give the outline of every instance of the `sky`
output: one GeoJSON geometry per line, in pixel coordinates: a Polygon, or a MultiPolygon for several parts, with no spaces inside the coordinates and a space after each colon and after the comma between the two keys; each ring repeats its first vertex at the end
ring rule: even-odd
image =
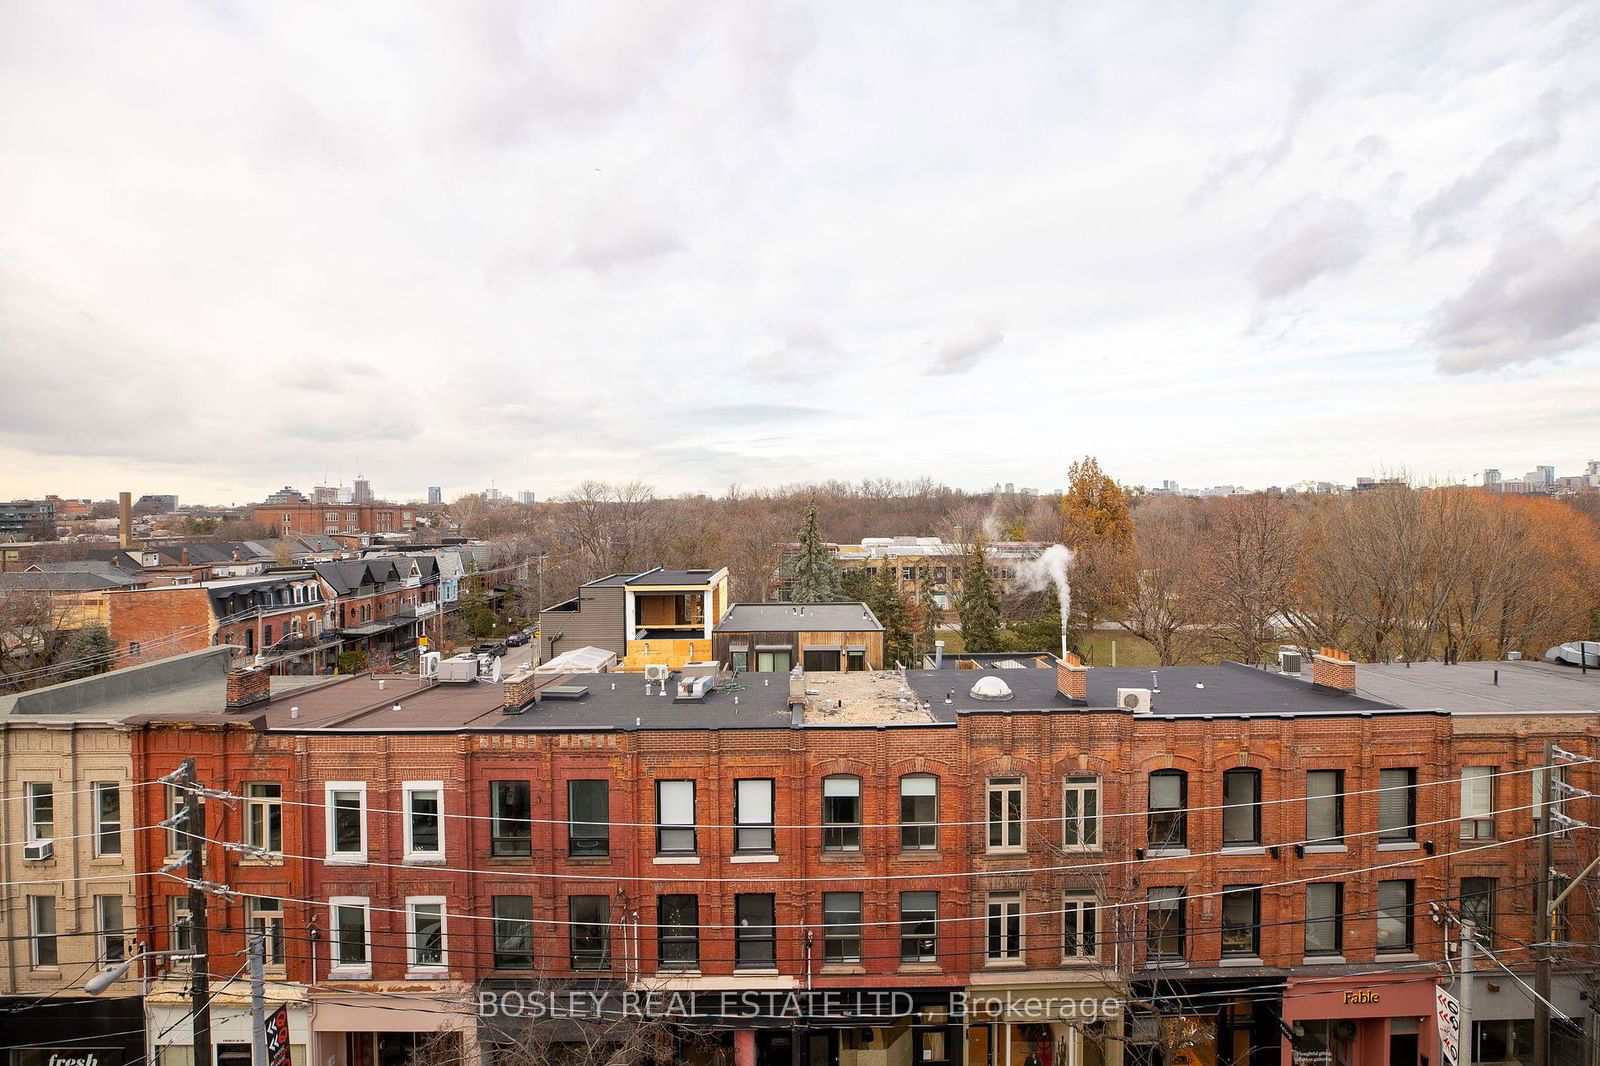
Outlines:
{"type": "Polygon", "coordinates": [[[1489,465],[1514,476],[1545,462],[1576,474],[1600,445],[1600,0],[1509,3],[882,2],[273,3],[0,1],[0,496],[177,493],[184,501],[249,502],[279,487],[368,478],[382,496],[498,489],[555,495],[588,478],[650,481],[662,494],[836,479],[933,477],[950,485],[1060,487],[1070,461],[1090,453],[1124,483],[1259,486],[1403,471],[1421,479],[1470,480],[1489,465]]]}

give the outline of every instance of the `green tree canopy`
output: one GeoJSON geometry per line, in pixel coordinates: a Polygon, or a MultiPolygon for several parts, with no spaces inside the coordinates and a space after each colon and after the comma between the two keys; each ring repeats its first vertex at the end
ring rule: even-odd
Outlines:
{"type": "Polygon", "coordinates": [[[814,497],[807,506],[805,522],[800,535],[799,552],[794,564],[793,574],[789,588],[789,597],[792,602],[801,603],[833,602],[845,599],[838,574],[822,540],[818,526],[816,503],[814,497]]]}

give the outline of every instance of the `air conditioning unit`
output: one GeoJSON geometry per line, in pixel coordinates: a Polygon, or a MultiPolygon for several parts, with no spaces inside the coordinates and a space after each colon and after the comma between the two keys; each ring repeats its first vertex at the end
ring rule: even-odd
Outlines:
{"type": "Polygon", "coordinates": [[[1282,673],[1289,674],[1299,674],[1302,669],[1302,657],[1299,649],[1281,648],[1278,654],[1279,668],[1282,673]]]}
{"type": "Polygon", "coordinates": [[[662,663],[650,663],[645,666],[644,673],[646,681],[655,681],[659,682],[667,680],[670,676],[671,671],[669,665],[662,663]]]}
{"type": "Polygon", "coordinates": [[[53,855],[53,838],[43,838],[27,842],[24,848],[24,861],[42,861],[51,859],[53,855]]]}
{"type": "Polygon", "coordinates": [[[1147,688],[1118,688],[1117,693],[1117,704],[1123,709],[1137,713],[1149,713],[1151,709],[1151,690],[1147,688]]]}

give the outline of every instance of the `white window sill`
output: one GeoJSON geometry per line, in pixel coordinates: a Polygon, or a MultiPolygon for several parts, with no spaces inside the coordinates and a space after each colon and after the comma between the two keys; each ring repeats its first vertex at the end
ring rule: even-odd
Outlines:
{"type": "Polygon", "coordinates": [[[238,865],[242,867],[250,867],[267,868],[283,866],[285,861],[281,854],[274,853],[265,855],[253,855],[241,857],[238,861],[238,865]]]}
{"type": "Polygon", "coordinates": [[[403,859],[404,865],[419,866],[430,866],[445,865],[446,859],[442,854],[424,853],[422,854],[408,854],[403,859]]]}
{"type": "Polygon", "coordinates": [[[1014,846],[1015,847],[993,848],[986,848],[984,855],[992,857],[1025,857],[1028,853],[1026,847],[1014,846]]]}
{"type": "Polygon", "coordinates": [[[1100,961],[1097,955],[1093,956],[1067,956],[1062,958],[1062,965],[1068,967],[1079,967],[1098,966],[1100,961]]]}
{"type": "Polygon", "coordinates": [[[1012,969],[1020,969],[1025,968],[1026,964],[1024,959],[1019,958],[1015,959],[986,959],[984,963],[985,968],[997,970],[1012,969]]]}
{"type": "Polygon", "coordinates": [[[1192,853],[1188,847],[1152,847],[1145,850],[1146,857],[1188,857],[1192,853]]]}
{"type": "Polygon", "coordinates": [[[409,969],[405,975],[406,981],[440,981],[448,979],[448,969],[441,967],[429,967],[425,968],[409,969]]]}
{"type": "Polygon", "coordinates": [[[1395,953],[1379,952],[1374,956],[1377,962],[1407,962],[1420,961],[1420,955],[1414,952],[1399,952],[1395,953]]]}
{"type": "Polygon", "coordinates": [[[1306,854],[1346,854],[1349,850],[1345,844],[1327,844],[1309,844],[1303,845],[1303,849],[1306,854]]]}
{"type": "Polygon", "coordinates": [[[1345,956],[1341,954],[1335,955],[1317,955],[1304,957],[1302,961],[1302,965],[1334,965],[1345,964],[1346,960],[1345,956]]]}
{"type": "Polygon", "coordinates": [[[739,967],[736,963],[734,971],[735,975],[760,976],[777,976],[781,973],[777,967],[739,967]]]}
{"type": "Polygon", "coordinates": [[[1263,845],[1247,844],[1235,844],[1231,845],[1224,845],[1220,853],[1228,856],[1253,855],[1261,855],[1266,853],[1266,849],[1263,845]]]}
{"type": "Polygon", "coordinates": [[[368,863],[365,854],[358,856],[354,855],[342,856],[331,856],[325,857],[324,862],[326,866],[364,866],[368,863]]]}
{"type": "Polygon", "coordinates": [[[1415,841],[1390,841],[1378,843],[1376,850],[1380,852],[1397,852],[1421,850],[1421,845],[1415,841]]]}
{"type": "Polygon", "coordinates": [[[730,857],[728,861],[734,864],[767,864],[779,862],[779,855],[773,854],[741,855],[737,854],[730,857]]]}
{"type": "Polygon", "coordinates": [[[1188,969],[1188,961],[1181,959],[1166,959],[1158,958],[1151,960],[1147,960],[1144,965],[1144,969],[1188,969]]]}
{"type": "Polygon", "coordinates": [[[652,864],[659,866],[688,865],[699,865],[702,861],[698,855],[691,855],[680,856],[670,855],[668,856],[657,856],[652,859],[652,864]]]}
{"type": "Polygon", "coordinates": [[[1257,967],[1265,965],[1260,957],[1252,956],[1245,957],[1227,957],[1219,960],[1219,967],[1257,967]]]}
{"type": "Polygon", "coordinates": [[[338,981],[371,980],[372,971],[370,966],[358,967],[334,967],[328,974],[328,979],[338,981]]]}

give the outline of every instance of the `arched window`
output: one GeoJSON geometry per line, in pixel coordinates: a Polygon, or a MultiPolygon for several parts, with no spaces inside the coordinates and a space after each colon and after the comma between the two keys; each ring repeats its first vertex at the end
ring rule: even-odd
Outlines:
{"type": "Polygon", "coordinates": [[[935,850],[938,845],[938,779],[934,775],[919,773],[900,777],[900,798],[901,850],[935,850]]]}
{"type": "Polygon", "coordinates": [[[823,851],[859,851],[861,842],[861,786],[859,778],[851,775],[834,775],[823,778],[823,851]]]}
{"type": "Polygon", "coordinates": [[[1261,840],[1260,773],[1258,769],[1243,767],[1227,770],[1223,776],[1223,846],[1258,846],[1261,840]]]}

